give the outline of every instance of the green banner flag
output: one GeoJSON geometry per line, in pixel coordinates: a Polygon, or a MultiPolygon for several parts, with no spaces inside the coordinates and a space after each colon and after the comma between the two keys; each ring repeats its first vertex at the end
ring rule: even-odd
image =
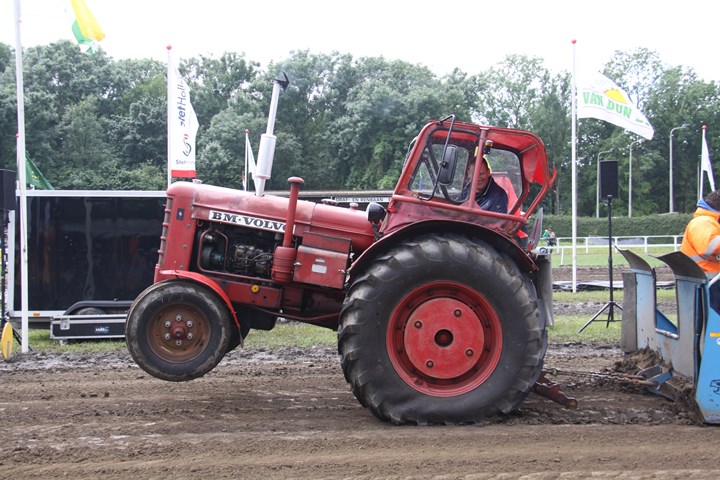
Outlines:
{"type": "Polygon", "coordinates": [[[26,169],[27,183],[33,186],[38,189],[53,190],[55,189],[50,183],[44,176],[38,168],[30,159],[26,158],[26,169]]]}

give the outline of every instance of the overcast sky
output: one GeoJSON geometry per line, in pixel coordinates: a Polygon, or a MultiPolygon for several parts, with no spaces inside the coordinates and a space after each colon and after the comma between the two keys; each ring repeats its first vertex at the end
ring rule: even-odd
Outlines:
{"type": "MultiPolygon", "coordinates": [[[[260,62],[265,68],[269,61],[283,61],[291,51],[308,49],[311,53],[350,52],[354,57],[381,56],[425,65],[441,76],[456,67],[470,74],[488,69],[509,53],[541,57],[552,71],[572,71],[573,39],[577,40],[575,51],[577,71],[598,70],[611,58],[615,50],[626,51],[641,47],[657,51],[666,64],[692,67],[703,79],[720,81],[718,50],[720,43],[720,3],[716,0],[686,0],[682,2],[662,2],[655,0],[509,0],[505,1],[469,0],[364,0],[360,1],[324,0],[253,0],[85,0],[107,36],[100,45],[112,58],[167,58],[166,46],[172,44],[176,57],[185,58],[201,54],[218,56],[225,52],[245,53],[247,59],[260,62]]],[[[24,47],[46,44],[62,38],[73,39],[70,28],[73,18],[70,0],[22,0],[21,38],[24,47]]],[[[15,46],[14,0],[0,0],[0,42],[15,46]]]]}

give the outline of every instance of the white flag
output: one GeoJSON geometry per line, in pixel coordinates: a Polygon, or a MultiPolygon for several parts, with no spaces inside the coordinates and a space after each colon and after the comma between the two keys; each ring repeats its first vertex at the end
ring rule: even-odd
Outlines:
{"type": "Polygon", "coordinates": [[[254,176],[256,168],[256,164],[248,136],[249,130],[246,129],[245,132],[246,139],[245,146],[245,169],[244,186],[244,190],[247,191],[247,186],[249,181],[248,176],[248,172],[254,181],[254,176]]]}
{"type": "Polygon", "coordinates": [[[596,71],[592,76],[580,80],[578,88],[577,101],[577,118],[594,118],[606,121],[650,140],[653,138],[654,132],[653,128],[639,109],[634,105],[625,91],[617,86],[612,80],[596,71]]]}
{"type": "Polygon", "coordinates": [[[701,184],[700,189],[700,198],[702,198],[703,186],[704,182],[703,181],[702,173],[707,173],[708,178],[712,190],[710,191],[715,191],[715,186],[713,173],[706,139],[705,134],[706,126],[703,126],[702,131],[701,159],[701,176],[700,180],[701,184]]]}
{"type": "Polygon", "coordinates": [[[190,100],[190,89],[173,63],[171,54],[169,51],[168,62],[168,169],[172,178],[195,178],[196,174],[195,166],[196,158],[196,135],[198,127],[198,121],[190,100]]]}

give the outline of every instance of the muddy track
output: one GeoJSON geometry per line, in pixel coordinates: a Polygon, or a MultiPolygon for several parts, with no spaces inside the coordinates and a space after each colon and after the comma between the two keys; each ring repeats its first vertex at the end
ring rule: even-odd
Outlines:
{"type": "Polygon", "coordinates": [[[126,352],[81,355],[37,354],[16,355],[11,363],[0,363],[0,417],[4,420],[0,456],[0,478],[102,478],[106,480],[134,478],[213,479],[248,478],[523,478],[719,478],[716,456],[719,430],[698,425],[685,402],[672,402],[615,377],[650,360],[643,356],[627,357],[611,345],[551,344],[546,360],[549,380],[560,382],[566,395],[577,398],[578,406],[571,409],[532,393],[514,414],[490,419],[479,425],[456,427],[395,427],[379,421],[358,403],[345,383],[334,348],[234,350],[209,375],[188,383],[169,383],[154,379],[137,368],[126,352]]]}
{"type": "MultiPolygon", "coordinates": [[[[0,478],[101,478],[108,480],[133,478],[212,479],[257,478],[467,478],[478,479],[515,478],[551,479],[562,478],[714,479],[720,477],[716,454],[720,430],[699,423],[687,383],[676,378],[662,389],[676,399],[672,401],[649,392],[624,377],[658,361],[646,352],[625,356],[615,345],[577,344],[551,344],[545,362],[546,378],[578,403],[574,409],[532,392],[518,410],[509,415],[491,418],[478,425],[458,427],[397,427],[379,421],[356,401],[344,380],[335,348],[297,348],[236,350],[228,355],[214,371],[202,378],[188,383],[167,383],[141,372],[125,351],[99,354],[61,354],[33,353],[14,356],[11,362],[0,363],[0,418],[5,419],[0,450],[0,478]]],[[[595,313],[603,304],[570,302],[553,305],[556,315],[595,313]]],[[[607,268],[581,269],[582,279],[607,279],[607,268]]],[[[560,278],[571,271],[559,269],[560,278]]]]}

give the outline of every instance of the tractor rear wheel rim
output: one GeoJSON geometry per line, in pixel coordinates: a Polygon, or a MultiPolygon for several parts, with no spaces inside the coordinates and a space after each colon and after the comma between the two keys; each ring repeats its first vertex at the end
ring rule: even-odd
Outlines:
{"type": "Polygon", "coordinates": [[[420,392],[441,397],[460,395],[474,389],[487,380],[497,366],[502,352],[502,331],[499,318],[494,308],[479,292],[459,283],[438,281],[423,285],[409,292],[394,309],[388,324],[387,339],[387,349],[394,368],[403,381],[420,392]]]}

